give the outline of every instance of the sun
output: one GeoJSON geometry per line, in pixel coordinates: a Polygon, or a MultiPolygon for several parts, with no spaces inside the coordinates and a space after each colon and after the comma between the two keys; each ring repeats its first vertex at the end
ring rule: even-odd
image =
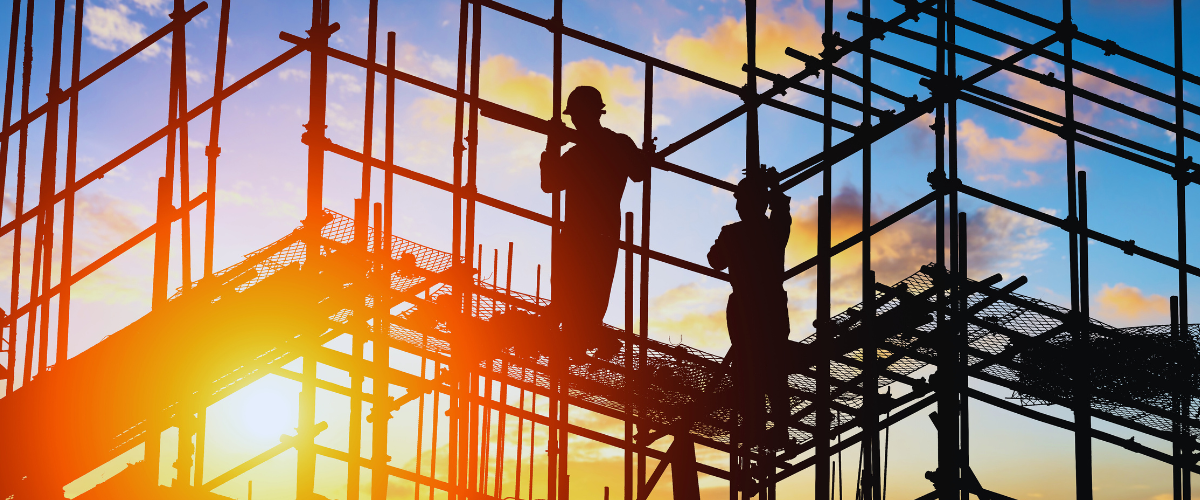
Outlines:
{"type": "Polygon", "coordinates": [[[273,375],[268,375],[231,395],[214,408],[209,417],[210,422],[215,423],[219,421],[232,437],[243,439],[246,445],[266,442],[277,443],[282,434],[295,435],[298,418],[298,393],[301,386],[296,382],[273,375]]]}

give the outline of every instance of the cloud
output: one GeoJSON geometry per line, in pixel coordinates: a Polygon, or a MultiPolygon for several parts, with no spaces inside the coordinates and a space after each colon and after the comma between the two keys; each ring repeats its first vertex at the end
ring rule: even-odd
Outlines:
{"type": "MultiPolygon", "coordinates": [[[[607,113],[602,122],[607,127],[637,139],[642,135],[644,80],[638,78],[632,67],[610,64],[591,58],[566,63],[563,68],[564,108],[570,91],[580,85],[589,85],[599,89],[604,99],[607,113]]],[[[479,97],[548,120],[553,116],[552,101],[553,85],[551,77],[526,68],[515,57],[499,54],[487,58],[480,65],[481,87],[479,97]]],[[[454,102],[441,96],[416,100],[412,108],[418,119],[426,125],[453,127],[454,102]]],[[[672,122],[668,116],[656,114],[651,119],[655,127],[668,125],[672,122]]],[[[484,121],[483,131],[485,135],[493,132],[484,121]]],[[[570,117],[563,117],[568,123],[570,117]]]]}
{"type": "MultiPolygon", "coordinates": [[[[969,213],[967,232],[971,277],[977,279],[999,272],[1006,273],[1005,279],[1013,279],[1026,263],[1039,259],[1051,246],[1041,235],[1048,225],[994,206],[987,206],[969,213]]],[[[690,283],[670,289],[652,300],[650,327],[655,338],[685,341],[689,345],[722,355],[728,344],[725,316],[725,302],[730,290],[727,286],[714,287],[699,283],[690,283]]],[[[878,283],[892,284],[918,271],[920,267],[936,260],[936,223],[932,211],[926,210],[905,218],[872,237],[872,265],[878,283]]],[[[835,314],[861,301],[861,247],[855,247],[834,257],[831,297],[832,309],[835,314]]],[[[789,266],[803,262],[815,255],[817,240],[817,207],[815,198],[793,204],[793,220],[789,242],[785,254],[789,266]]],[[[816,279],[811,270],[784,284],[788,294],[793,339],[803,338],[815,316],[816,279]]],[[[855,188],[846,186],[832,198],[831,240],[834,245],[861,231],[862,196],[855,188]]],[[[886,210],[876,210],[870,220],[877,222],[887,215],[886,210]]]]}
{"type": "MultiPolygon", "coordinates": [[[[1011,271],[1019,269],[1023,263],[1040,258],[1051,244],[1039,236],[1049,225],[994,206],[986,206],[968,215],[968,248],[973,278],[1005,270],[1011,271]]],[[[919,267],[936,259],[936,226],[932,210],[925,210],[901,220],[872,237],[872,266],[880,283],[893,283],[917,271],[919,267]]],[[[795,211],[788,251],[788,262],[800,263],[816,254],[817,206],[814,198],[799,205],[795,211]]],[[[856,189],[847,185],[832,198],[831,241],[835,244],[861,231],[862,194],[856,189]]],[[[861,267],[861,251],[850,250],[833,258],[834,274],[851,274],[861,267]]],[[[888,215],[884,210],[875,210],[870,217],[874,223],[888,215]]]]}
{"type": "MultiPolygon", "coordinates": [[[[832,0],[834,10],[848,10],[858,6],[858,0],[832,0]]],[[[810,0],[810,5],[815,9],[824,9],[824,0],[810,0]]]]}
{"type": "Polygon", "coordinates": [[[455,63],[435,54],[431,54],[412,44],[406,42],[400,44],[397,48],[395,68],[410,74],[440,82],[444,82],[455,77],[457,72],[455,63]]]}
{"type": "MultiPolygon", "coordinates": [[[[144,25],[129,18],[131,10],[121,3],[115,3],[112,8],[107,8],[93,5],[85,7],[85,14],[83,22],[88,31],[88,42],[97,47],[114,52],[123,50],[143,40],[146,36],[144,25]]],[[[141,55],[147,57],[153,57],[162,52],[162,47],[156,42],[142,51],[141,55]]]]}
{"type": "Polygon", "coordinates": [[[1170,322],[1169,302],[1167,298],[1157,294],[1147,295],[1138,288],[1121,283],[1113,285],[1104,284],[1099,292],[1094,298],[1093,312],[1096,316],[1119,325],[1158,324],[1164,324],[1170,322]]]}
{"type": "Polygon", "coordinates": [[[516,58],[501,53],[488,58],[480,65],[480,97],[545,119],[551,118],[552,113],[551,104],[552,82],[549,76],[524,68],[516,58]]]}
{"type": "MultiPolygon", "coordinates": [[[[150,224],[151,212],[141,204],[100,192],[78,193],[75,204],[75,225],[73,259],[75,272],[128,240],[150,224]]],[[[125,268],[129,260],[109,263],[72,287],[72,300],[110,304],[137,303],[149,300],[149,268],[136,267],[125,268]]],[[[22,276],[30,276],[32,271],[32,238],[28,238],[22,244],[22,276]]],[[[0,278],[11,277],[12,263],[12,247],[0,248],[0,278]]],[[[145,260],[152,254],[152,237],[123,254],[145,260]]],[[[61,234],[56,234],[55,249],[62,249],[61,234]]],[[[54,281],[59,279],[57,266],[54,267],[54,281]]]]}
{"type": "Polygon", "coordinates": [[[280,71],[277,75],[280,80],[285,81],[307,81],[309,77],[309,72],[306,70],[294,68],[289,68],[280,71]]]}
{"type": "Polygon", "coordinates": [[[723,349],[728,346],[725,306],[730,290],[727,285],[717,288],[702,287],[699,283],[688,283],[668,290],[651,301],[649,328],[654,337],[672,342],[684,342],[688,345],[718,354],[723,354],[723,349]]]}
{"type": "MultiPolygon", "coordinates": [[[[716,24],[709,26],[701,37],[683,29],[664,42],[658,42],[666,59],[686,68],[740,87],[746,83],[746,75],[741,69],[747,57],[746,18],[738,19],[724,15],[716,24]]],[[[814,15],[799,2],[778,11],[771,2],[761,2],[757,16],[757,34],[756,57],[758,66],[774,72],[790,75],[803,68],[803,63],[786,55],[784,51],[788,46],[813,56],[823,50],[820,40],[823,28],[814,15]]],[[[675,79],[677,90],[685,94],[703,85],[680,77],[675,79]]]]}
{"type": "Polygon", "coordinates": [[[1063,144],[1060,137],[1048,131],[1022,124],[1022,130],[1016,139],[1000,137],[991,137],[985,128],[977,124],[973,120],[967,119],[959,122],[958,133],[958,142],[966,156],[966,168],[974,173],[976,179],[982,181],[996,181],[1012,187],[1023,187],[1040,183],[1043,177],[1034,170],[1022,169],[1025,179],[1010,179],[1009,170],[1013,162],[1032,164],[1058,158],[1063,152],[1063,144]]]}
{"type": "Polygon", "coordinates": [[[289,196],[291,200],[275,198],[269,195],[262,189],[256,194],[251,191],[252,185],[247,182],[238,182],[231,190],[218,189],[216,196],[219,204],[242,207],[248,207],[256,213],[270,217],[280,217],[291,220],[300,220],[305,216],[300,201],[296,198],[301,195],[294,185],[286,182],[283,192],[289,196]]]}
{"type": "MultiPolygon", "coordinates": [[[[1003,72],[1004,78],[1008,80],[1006,91],[1009,96],[1020,101],[1060,115],[1065,115],[1065,98],[1063,90],[1051,87],[1011,72],[1003,72]]],[[[1148,112],[1154,111],[1155,105],[1152,99],[1129,89],[1090,74],[1075,71],[1073,75],[1073,83],[1078,87],[1096,94],[1130,106],[1141,111],[1148,112]]],[[[1019,65],[1041,74],[1054,73],[1057,80],[1062,81],[1064,72],[1060,65],[1043,57],[1036,57],[1019,65]]],[[[1084,123],[1094,123],[1103,106],[1081,98],[1075,100],[1075,119],[1084,123]]],[[[997,57],[1002,59],[1016,53],[1016,49],[1010,47],[997,57]]],[[[1109,74],[1117,75],[1114,70],[1108,69],[1109,74]]]]}
{"type": "MultiPolygon", "coordinates": [[[[1010,187],[1022,187],[1039,184],[1044,178],[1036,169],[1023,168],[1016,172],[1010,172],[1013,163],[1032,164],[1062,157],[1064,148],[1062,139],[1052,132],[1021,123],[1021,132],[1016,138],[992,137],[985,127],[968,118],[959,123],[959,143],[967,157],[966,168],[974,173],[976,180],[997,182],[1010,187]]],[[[1014,99],[1059,115],[1065,114],[1065,100],[1063,91],[1011,72],[1003,72],[1003,77],[1007,82],[1004,93],[1014,99]]],[[[1147,97],[1098,77],[1077,71],[1073,77],[1075,86],[1148,113],[1155,110],[1154,102],[1147,97]]],[[[1091,124],[1097,122],[1106,108],[1085,99],[1075,99],[1075,120],[1091,124]]],[[[1045,58],[1037,57],[1019,65],[1040,74],[1053,73],[1058,80],[1062,80],[1063,70],[1061,66],[1045,58]]],[[[1139,121],[1119,115],[1111,121],[1115,125],[1136,130],[1139,121]]],[[[1014,54],[1016,50],[1010,47],[996,57],[1004,58],[1014,54]]]]}
{"type": "Polygon", "coordinates": [[[363,93],[364,88],[355,75],[337,72],[330,72],[327,76],[327,81],[331,84],[336,84],[340,93],[359,94],[363,93]]]}
{"type": "Polygon", "coordinates": [[[167,2],[166,0],[132,0],[134,4],[143,10],[151,14],[158,15],[164,15],[168,13],[167,2]]]}
{"type": "MultiPolygon", "coordinates": [[[[570,91],[581,85],[588,85],[597,88],[604,97],[607,112],[605,119],[606,126],[625,131],[632,136],[632,131],[642,129],[643,109],[644,81],[635,77],[633,68],[619,65],[610,66],[596,59],[589,58],[566,64],[563,69],[563,92],[569,95],[570,91]]],[[[669,118],[664,117],[665,123],[669,123],[669,118]]]]}

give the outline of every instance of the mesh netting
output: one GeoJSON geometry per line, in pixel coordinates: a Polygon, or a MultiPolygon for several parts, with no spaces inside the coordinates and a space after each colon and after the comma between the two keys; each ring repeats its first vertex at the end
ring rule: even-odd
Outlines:
{"type": "MultiPolygon", "coordinates": [[[[471,289],[456,293],[450,279],[429,278],[452,268],[453,255],[393,236],[388,257],[393,292],[426,292],[420,303],[399,313],[388,326],[388,334],[410,352],[426,356],[454,356],[455,337],[463,339],[458,353],[491,377],[540,391],[551,392],[551,354],[574,341],[541,319],[541,310],[551,304],[547,299],[497,287],[471,274],[471,289]],[[456,310],[469,311],[472,324],[437,311],[449,303],[456,310]]],[[[669,428],[685,425],[696,436],[728,444],[733,423],[731,377],[721,358],[687,346],[629,337],[624,331],[606,325],[604,330],[617,346],[611,353],[584,355],[582,349],[556,371],[574,403],[617,416],[626,415],[669,428]]],[[[936,285],[945,273],[930,265],[890,287],[877,286],[875,318],[865,328],[861,303],[833,317],[820,330],[830,334],[833,347],[830,369],[833,427],[849,422],[862,406],[862,395],[901,380],[912,385],[911,373],[937,361],[939,306],[949,322],[950,292],[936,285]],[[879,378],[868,383],[863,377],[863,346],[869,337],[878,346],[879,378]]],[[[1080,360],[1069,329],[1063,326],[1070,311],[1047,302],[971,282],[973,292],[966,297],[969,364],[988,380],[1010,387],[1024,404],[1071,403],[1080,360]]],[[[1171,431],[1173,415],[1185,413],[1190,421],[1198,410],[1192,393],[1200,377],[1183,369],[1198,361],[1200,325],[1189,325],[1184,335],[1172,335],[1169,325],[1119,329],[1092,319],[1088,363],[1093,408],[1151,429],[1171,431]]],[[[787,431],[795,444],[808,440],[817,418],[809,408],[816,390],[813,335],[794,344],[784,358],[792,420],[787,431]]],[[[252,286],[283,267],[304,260],[307,252],[300,229],[217,274],[251,272],[241,289],[252,286]]],[[[376,260],[374,230],[363,226],[367,242],[355,241],[355,220],[330,211],[321,231],[323,253],[358,244],[367,260],[376,260]]],[[[335,319],[344,322],[350,310],[344,310],[335,319]]]]}

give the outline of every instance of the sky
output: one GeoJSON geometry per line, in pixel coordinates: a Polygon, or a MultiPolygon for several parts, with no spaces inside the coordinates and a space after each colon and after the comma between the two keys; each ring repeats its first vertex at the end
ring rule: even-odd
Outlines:
{"type": "MultiPolygon", "coordinates": [[[[308,57],[302,54],[224,102],[216,186],[215,267],[224,268],[297,227],[305,212],[306,148],[298,141],[307,118],[308,57]]],[[[735,85],[745,83],[745,6],[738,0],[566,0],[563,19],[567,26],[735,85]]],[[[740,104],[736,96],[657,69],[650,76],[638,61],[568,38],[563,41],[563,89],[589,84],[601,90],[608,108],[602,123],[641,144],[643,116],[649,111],[658,148],[665,147],[740,104]],[[648,77],[654,88],[653,108],[647,112],[644,93],[648,77]]],[[[1057,136],[963,102],[955,122],[961,181],[1061,218],[1068,212],[1065,143],[1057,136]]],[[[171,37],[165,38],[81,93],[78,162],[81,175],[99,167],[162,126],[167,116],[171,37]]],[[[1017,498],[1059,498],[1073,495],[1071,438],[1067,433],[977,404],[972,415],[974,468],[986,487],[1017,498]]],[[[1065,306],[1071,302],[1066,234],[1032,219],[962,195],[961,210],[967,213],[971,276],[1029,277],[1019,292],[1065,306]]],[[[1175,183],[1169,176],[1080,145],[1077,163],[1089,175],[1089,225],[1099,231],[1173,258],[1176,254],[1175,183]]],[[[154,222],[156,180],[164,171],[165,146],[162,140],[79,192],[75,269],[99,257],[154,222]]],[[[542,118],[552,116],[552,35],[544,29],[484,8],[482,17],[480,96],[542,118]]],[[[659,263],[650,264],[649,336],[723,354],[729,345],[724,322],[727,283],[659,263]]],[[[1178,294],[1175,271],[1103,244],[1092,244],[1088,296],[1094,317],[1117,327],[1168,323],[1168,297],[1178,294]]],[[[153,242],[145,242],[74,287],[69,353],[75,355],[149,311],[153,242]]],[[[738,219],[731,194],[668,172],[653,173],[651,248],[700,264],[722,226],[738,219]]],[[[455,83],[459,26],[458,1],[380,1],[377,59],[384,61],[386,33],[395,31],[397,68],[450,87],[455,83]]],[[[217,405],[210,414],[213,441],[209,477],[272,445],[296,417],[286,409],[298,384],[273,376],[217,405]]],[[[551,198],[538,189],[538,160],[546,138],[485,118],[480,125],[478,182],[481,193],[548,215],[551,198]]],[[[452,180],[454,101],[398,82],[394,126],[396,164],[444,180],[452,180]]],[[[924,116],[875,144],[871,207],[877,220],[927,194],[925,175],[935,167],[932,116],[924,116]]],[[[1168,64],[1173,63],[1171,3],[1164,0],[1076,0],[1071,9],[1080,30],[1168,64]]],[[[225,84],[230,84],[289,48],[280,31],[303,36],[311,17],[306,3],[261,0],[232,4],[225,84]]],[[[84,3],[81,66],[85,75],[166,23],[171,3],[164,0],[97,0],[84,3]]],[[[819,53],[825,3],[808,0],[758,1],[757,63],[770,72],[789,75],[804,67],[783,50],[819,53]]],[[[475,236],[484,249],[484,277],[493,275],[487,260],[499,249],[502,280],[507,243],[514,242],[513,289],[531,293],[537,288],[537,265],[549,266],[549,230],[538,224],[480,205],[475,236]]],[[[881,283],[893,284],[935,259],[934,213],[926,208],[873,238],[872,267],[881,283]]],[[[1096,498],[1154,499],[1170,497],[1170,468],[1097,442],[1096,498]]],[[[397,177],[394,234],[445,251],[452,243],[449,195],[397,177]]],[[[365,130],[366,72],[335,60],[329,66],[327,134],[334,142],[361,151],[365,130]]],[[[934,467],[932,426],[919,414],[893,428],[889,490],[898,497],[919,496],[931,488],[922,473],[934,467]]],[[[784,169],[820,151],[822,129],[817,123],[771,108],[761,108],[761,162],[784,169]]],[[[745,121],[740,118],[670,156],[673,163],[735,183],[744,167],[745,121]]],[[[216,3],[189,24],[186,43],[189,105],[212,96],[219,21],[216,3]]],[[[859,154],[832,169],[833,241],[859,232],[864,192],[859,154]]],[[[1177,138],[1152,125],[1079,99],[1074,105],[1078,120],[1173,154],[1177,138]]],[[[619,455],[580,441],[572,461],[583,476],[574,478],[571,491],[591,499],[604,484],[619,490],[619,455]]],[[[790,267],[815,255],[817,181],[790,190],[794,221],[786,258],[790,267]]],[[[1169,95],[1175,94],[1170,76],[1078,43],[1076,59],[1169,95]]],[[[330,41],[338,49],[365,57],[368,37],[367,1],[333,0],[330,17],[342,27],[330,41]]],[[[360,188],[361,165],[328,153],[323,205],[349,215],[360,188]]],[[[985,79],[979,86],[1057,113],[1065,107],[1060,91],[1008,72],[985,79]]],[[[40,1],[33,22],[34,57],[30,110],[46,101],[53,4],[40,1]]],[[[1083,89],[1166,120],[1174,120],[1174,108],[1078,71],[1074,82],[1083,89]]],[[[811,334],[815,310],[815,271],[787,282],[793,341],[811,334]]],[[[960,2],[959,15],[1026,42],[1040,40],[1050,32],[971,2],[960,2]]],[[[860,301],[860,249],[856,247],[833,260],[834,313],[860,301]]],[[[210,116],[206,113],[192,123],[187,148],[193,197],[203,189],[210,116]]],[[[903,95],[929,95],[913,74],[877,61],[872,67],[877,82],[903,95]]],[[[926,67],[934,66],[933,49],[891,33],[874,47],[926,67]]],[[[36,196],[45,120],[36,121],[30,132],[26,208],[36,196]]],[[[1198,67],[1194,44],[1200,4],[1185,0],[1184,8],[1184,68],[1198,67]]],[[[852,40],[862,29],[845,14],[862,10],[861,0],[834,1],[835,30],[852,40]]],[[[984,55],[1004,57],[1015,49],[962,29],[958,42],[984,55]]],[[[384,157],[383,78],[375,87],[374,156],[384,157]]],[[[1061,3],[1018,0],[1010,3],[1049,20],[1062,19],[1061,3]]],[[[4,188],[3,223],[12,220],[17,194],[15,168],[9,168],[4,188]]],[[[810,498],[812,473],[787,482],[780,498],[810,498]]],[[[622,270],[618,270],[607,322],[622,325],[622,270]]],[[[542,19],[552,16],[551,0],[505,1],[542,19]]],[[[32,225],[24,226],[22,301],[28,298],[32,225]]],[[[622,205],[640,221],[643,185],[630,183],[622,205]]],[[[193,275],[199,275],[203,214],[197,210],[193,225],[193,275]]],[[[345,471],[320,480],[329,498],[344,498],[345,471]]],[[[1028,70],[1063,75],[1060,65],[1034,56],[1019,63],[1028,70]]],[[[179,225],[172,240],[172,290],[181,285],[179,225]]],[[[819,112],[820,99],[791,90],[782,101],[819,112]]],[[[873,1],[872,16],[888,20],[903,10],[896,2],[873,1]]],[[[255,487],[283,494],[288,485],[259,470],[255,487]]],[[[617,423],[581,412],[572,419],[617,433],[617,423]]],[[[860,100],[860,87],[835,78],[835,92],[860,100]]],[[[415,425],[416,404],[397,412],[396,425],[415,425]]],[[[0,238],[0,260],[12,263],[12,234],[0,238]]],[[[862,114],[835,105],[836,118],[857,125],[862,114]]],[[[935,33],[932,17],[904,25],[923,34],[935,33]]],[[[850,54],[838,66],[859,74],[863,57],[850,54]]],[[[328,419],[332,424],[346,405],[331,396],[328,419]]],[[[982,65],[963,57],[958,72],[970,76],[982,65]]],[[[325,439],[344,447],[345,429],[332,428],[325,439]]],[[[287,454],[262,469],[286,472],[287,454]]],[[[875,107],[898,110],[899,104],[874,95],[875,107]]],[[[712,481],[703,483],[706,498],[724,495],[712,481]]],[[[244,499],[243,481],[221,493],[244,499]]],[[[1011,393],[979,382],[978,388],[1007,398],[1011,393]]],[[[11,265],[0,265],[0,282],[11,283],[11,265]]],[[[381,193],[382,175],[375,171],[372,190],[381,193]]],[[[1188,245],[1195,248],[1200,232],[1191,230],[1188,245]]],[[[1121,437],[1133,432],[1100,425],[1121,437]]],[[[59,149],[65,151],[65,115],[59,149]]],[[[1187,218],[1200,218],[1192,202],[1187,218]]],[[[835,130],[835,143],[850,136],[835,130]]],[[[1167,445],[1139,436],[1161,450],[1167,445]]],[[[394,463],[413,463],[396,453],[394,463]]],[[[547,279],[539,288],[552,297],[547,279]]],[[[8,165],[16,165],[15,142],[8,165]]]]}

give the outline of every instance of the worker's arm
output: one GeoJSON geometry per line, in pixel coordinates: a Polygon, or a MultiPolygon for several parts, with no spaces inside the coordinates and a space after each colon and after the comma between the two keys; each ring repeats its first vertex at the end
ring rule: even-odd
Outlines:
{"type": "Polygon", "coordinates": [[[710,265],[714,270],[721,271],[728,267],[728,257],[725,250],[726,245],[723,244],[724,228],[710,249],[707,255],[707,258],[710,265]]]}
{"type": "Polygon", "coordinates": [[[563,173],[562,158],[554,151],[548,150],[542,153],[540,162],[541,180],[541,189],[546,193],[554,193],[565,189],[565,181],[563,173]]]}
{"type": "Polygon", "coordinates": [[[790,212],[790,197],[781,192],[777,192],[773,190],[770,195],[771,197],[769,204],[771,211],[770,218],[772,225],[785,243],[789,239],[792,220],[790,212]]]}
{"type": "Polygon", "coordinates": [[[621,141],[624,143],[622,147],[627,151],[627,165],[629,165],[629,171],[628,175],[631,180],[635,182],[641,182],[648,178],[650,172],[652,156],[636,146],[633,140],[627,136],[621,135],[621,141]]]}

